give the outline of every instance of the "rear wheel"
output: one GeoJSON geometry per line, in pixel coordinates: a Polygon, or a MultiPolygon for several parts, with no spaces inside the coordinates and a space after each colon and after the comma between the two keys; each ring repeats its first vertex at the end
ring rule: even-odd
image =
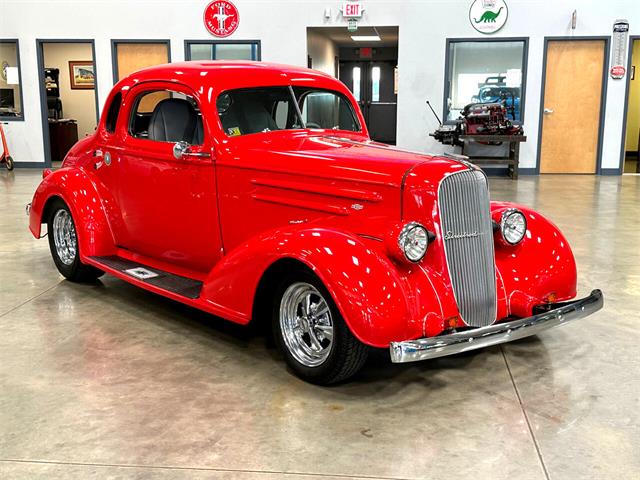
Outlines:
{"type": "Polygon", "coordinates": [[[84,282],[94,280],[104,274],[101,270],[97,269],[92,266],[84,264],[80,261],[79,246],[74,222],[70,211],[65,203],[57,199],[51,209],[47,224],[49,244],[54,263],[61,274],[70,281],[79,282],[84,282]]]}
{"type": "Polygon", "coordinates": [[[272,321],[275,340],[292,370],[304,380],[318,384],[332,384],[351,377],[363,366],[367,357],[368,347],[355,338],[345,323],[330,295],[318,278],[309,272],[302,271],[287,278],[280,286],[275,296],[272,321]]]}
{"type": "Polygon", "coordinates": [[[5,160],[6,164],[7,170],[12,171],[14,168],[14,161],[12,157],[11,156],[7,156],[5,160]]]}

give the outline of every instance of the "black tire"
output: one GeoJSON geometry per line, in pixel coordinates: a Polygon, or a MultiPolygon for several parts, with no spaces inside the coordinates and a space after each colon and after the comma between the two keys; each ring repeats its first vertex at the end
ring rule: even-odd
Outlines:
{"type": "Polygon", "coordinates": [[[5,160],[6,162],[6,166],[8,171],[12,171],[14,168],[14,162],[12,157],[11,156],[7,156],[5,160]]]}
{"type": "Polygon", "coordinates": [[[50,214],[47,220],[47,230],[50,249],[53,260],[59,272],[67,279],[73,282],[88,282],[93,281],[103,275],[104,272],[90,265],[83,264],[80,260],[79,244],[75,230],[75,224],[70,211],[66,204],[61,199],[56,199],[49,210],[50,214]],[[73,260],[69,263],[62,260],[55,245],[53,220],[60,211],[64,211],[71,218],[71,222],[73,226],[73,232],[72,234],[75,239],[76,248],[73,260]]]}
{"type": "Polygon", "coordinates": [[[273,335],[277,346],[285,358],[286,362],[296,375],[308,382],[320,385],[327,385],[343,381],[356,374],[365,363],[369,352],[369,347],[362,343],[353,335],[342,317],[331,296],[320,280],[312,272],[302,270],[288,276],[275,291],[272,314],[272,323],[273,335]],[[311,285],[321,294],[329,309],[333,326],[333,337],[327,358],[320,364],[316,366],[307,366],[294,357],[283,336],[280,318],[281,305],[286,291],[291,287],[302,282],[311,285]]]}

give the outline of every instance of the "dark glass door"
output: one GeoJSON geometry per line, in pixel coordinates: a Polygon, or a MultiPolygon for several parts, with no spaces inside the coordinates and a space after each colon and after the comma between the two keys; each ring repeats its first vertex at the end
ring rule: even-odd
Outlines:
{"type": "Polygon", "coordinates": [[[395,74],[396,70],[396,62],[388,61],[346,61],[340,63],[340,80],[351,90],[359,104],[364,116],[371,138],[377,141],[392,144],[396,143],[397,95],[395,74]]]}

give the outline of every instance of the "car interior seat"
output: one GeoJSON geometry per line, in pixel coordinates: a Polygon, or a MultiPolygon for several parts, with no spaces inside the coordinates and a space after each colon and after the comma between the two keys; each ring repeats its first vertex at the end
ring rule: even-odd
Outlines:
{"type": "Polygon", "coordinates": [[[154,108],[149,125],[149,131],[148,138],[152,140],[166,142],[173,142],[184,141],[190,144],[201,144],[203,135],[202,118],[190,102],[184,99],[178,98],[170,98],[160,101],[154,108]]]}

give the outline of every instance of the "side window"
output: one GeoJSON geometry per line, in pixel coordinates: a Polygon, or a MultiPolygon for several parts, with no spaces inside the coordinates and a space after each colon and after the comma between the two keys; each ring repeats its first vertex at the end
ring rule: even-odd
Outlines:
{"type": "Polygon", "coordinates": [[[121,93],[117,93],[114,97],[109,107],[107,114],[105,125],[107,132],[112,133],[114,132],[122,100],[122,96],[121,93]]]}
{"type": "Polygon", "coordinates": [[[328,91],[316,90],[301,94],[301,110],[303,119],[308,128],[336,129],[351,131],[359,131],[359,126],[354,116],[349,102],[341,95],[328,91]]]}
{"type": "Polygon", "coordinates": [[[168,90],[153,90],[142,93],[135,99],[129,125],[129,132],[133,137],[157,141],[174,143],[180,141],[184,141],[192,145],[199,145],[203,143],[203,125],[201,112],[195,99],[188,95],[168,90]]]}

